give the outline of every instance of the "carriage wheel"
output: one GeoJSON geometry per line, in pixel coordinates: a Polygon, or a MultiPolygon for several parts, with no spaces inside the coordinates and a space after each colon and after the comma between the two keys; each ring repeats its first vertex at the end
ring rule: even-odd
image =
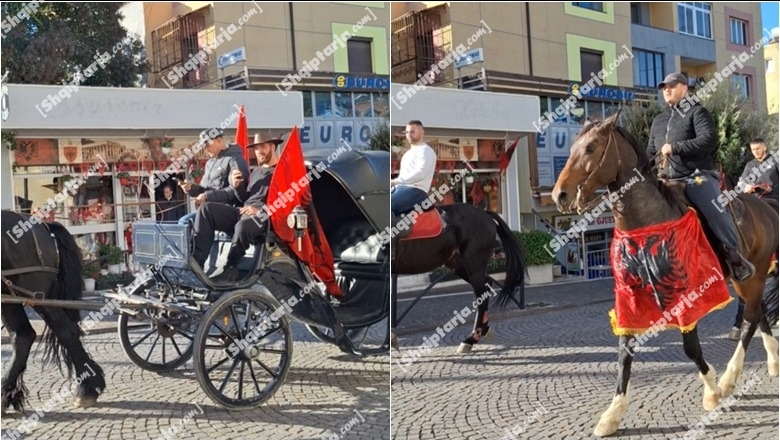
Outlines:
{"type": "MultiPolygon", "coordinates": [[[[163,372],[173,370],[184,364],[192,357],[194,335],[198,322],[197,318],[184,328],[154,322],[165,317],[168,312],[153,310],[143,310],[141,319],[122,314],[118,320],[118,330],[120,343],[125,353],[132,362],[144,370],[155,372],[163,372]]],[[[147,285],[138,287],[132,294],[140,294],[147,285]]]]}
{"type": "Polygon", "coordinates": [[[276,299],[251,290],[226,293],[208,309],[196,332],[194,350],[194,361],[196,376],[203,391],[216,403],[231,409],[249,409],[259,406],[270,398],[284,382],[292,361],[293,347],[292,331],[284,309],[276,299]]]}

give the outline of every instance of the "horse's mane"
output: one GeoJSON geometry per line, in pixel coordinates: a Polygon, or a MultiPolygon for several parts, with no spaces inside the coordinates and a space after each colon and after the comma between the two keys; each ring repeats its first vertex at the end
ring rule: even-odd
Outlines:
{"type": "Polygon", "coordinates": [[[648,159],[646,151],[640,147],[636,139],[628,130],[621,126],[615,124],[615,131],[627,141],[634,151],[637,157],[637,168],[641,175],[649,180],[659,191],[665,200],[671,205],[677,207],[684,212],[687,206],[687,199],[685,198],[683,185],[674,184],[670,186],[657,179],[656,175],[652,172],[654,168],[652,162],[648,159]]]}

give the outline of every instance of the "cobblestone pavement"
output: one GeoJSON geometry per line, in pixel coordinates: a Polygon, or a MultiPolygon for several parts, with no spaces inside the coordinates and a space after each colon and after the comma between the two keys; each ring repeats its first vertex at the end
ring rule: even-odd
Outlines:
{"type": "MultiPolygon", "coordinates": [[[[95,407],[87,409],[73,408],[69,397],[66,406],[57,407],[40,418],[32,433],[20,435],[24,439],[85,439],[152,439],[163,438],[162,430],[180,429],[171,439],[319,439],[323,438],[364,439],[385,439],[389,437],[389,359],[387,355],[370,357],[360,360],[342,354],[335,346],[316,341],[303,326],[293,322],[294,348],[292,365],[285,382],[274,396],[259,409],[244,411],[226,411],[211,401],[201,390],[196,380],[191,361],[174,371],[163,375],[142,370],[128,360],[121,347],[116,333],[91,334],[86,337],[85,347],[105,372],[108,388],[95,407]],[[181,425],[186,416],[189,421],[181,425]]],[[[53,365],[41,370],[42,348],[37,354],[33,351],[24,377],[32,407],[41,408],[51,397],[54,392],[69,384],[53,365]]],[[[2,418],[3,439],[24,420],[15,412],[2,418]]],[[[7,368],[11,353],[9,344],[2,344],[3,369],[7,368]]]]}
{"type": "MultiPolygon", "coordinates": [[[[444,338],[444,342],[410,365],[399,366],[403,353],[420,346],[431,331],[401,337],[402,354],[393,353],[392,378],[392,439],[500,439],[518,425],[529,422],[517,439],[590,439],[601,414],[612,400],[617,374],[617,338],[612,334],[607,314],[613,304],[603,303],[540,313],[492,322],[497,333],[492,341],[478,343],[469,355],[456,355],[458,340],[471,327],[471,323],[462,324],[444,338]]],[[[667,330],[648,342],[635,358],[632,370],[629,407],[617,433],[609,438],[626,439],[666,439],[681,437],[707,413],[701,405],[703,388],[694,365],[684,354],[679,331],[667,330]]],[[[765,440],[778,439],[778,379],[767,375],[766,354],[760,336],[755,336],[747,352],[744,372],[737,384],[737,392],[755,374],[758,382],[747,390],[730,412],[723,412],[696,439],[765,440]]],[[[720,378],[736,345],[726,338],[736,311],[736,300],[725,309],[711,314],[700,322],[699,335],[706,360],[714,366],[720,378]]]]}

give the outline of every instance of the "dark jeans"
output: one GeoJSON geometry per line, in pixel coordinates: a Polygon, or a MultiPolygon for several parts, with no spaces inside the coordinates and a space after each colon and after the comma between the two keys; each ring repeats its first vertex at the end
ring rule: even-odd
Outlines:
{"type": "Polygon", "coordinates": [[[417,188],[409,186],[396,186],[391,191],[391,211],[397,216],[403,213],[413,210],[416,204],[421,204],[428,196],[425,192],[417,188]]]}
{"type": "Polygon", "coordinates": [[[728,209],[719,205],[718,198],[721,193],[719,186],[719,181],[713,174],[707,173],[703,173],[697,176],[702,180],[697,184],[695,176],[684,179],[686,186],[686,195],[690,201],[703,216],[706,220],[708,225],[714,234],[727,249],[738,249],[738,234],[735,222],[728,209]]]}
{"type": "Polygon", "coordinates": [[[206,202],[200,207],[195,218],[194,227],[194,245],[193,256],[202,268],[213,245],[215,231],[220,231],[232,235],[233,237],[226,264],[228,266],[235,266],[246,253],[247,249],[265,236],[266,227],[261,223],[258,217],[240,215],[239,209],[219,202],[206,202]]]}

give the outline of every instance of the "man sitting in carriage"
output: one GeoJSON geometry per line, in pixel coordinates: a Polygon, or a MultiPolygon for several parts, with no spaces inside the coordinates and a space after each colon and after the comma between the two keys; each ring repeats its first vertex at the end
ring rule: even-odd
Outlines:
{"type": "Polygon", "coordinates": [[[248,248],[266,235],[267,225],[259,216],[267,199],[272,176],[279,160],[277,147],[284,142],[280,137],[273,136],[269,131],[255,137],[255,141],[246,148],[253,149],[259,166],[251,173],[248,185],[243,185],[243,176],[241,170],[233,170],[230,176],[232,192],[230,193],[233,204],[244,204],[240,209],[221,202],[207,202],[198,210],[194,224],[194,242],[193,257],[202,268],[213,244],[215,231],[224,232],[233,236],[224,270],[220,273],[212,276],[217,282],[232,282],[237,280],[240,274],[237,265],[244,256],[248,248]]]}

